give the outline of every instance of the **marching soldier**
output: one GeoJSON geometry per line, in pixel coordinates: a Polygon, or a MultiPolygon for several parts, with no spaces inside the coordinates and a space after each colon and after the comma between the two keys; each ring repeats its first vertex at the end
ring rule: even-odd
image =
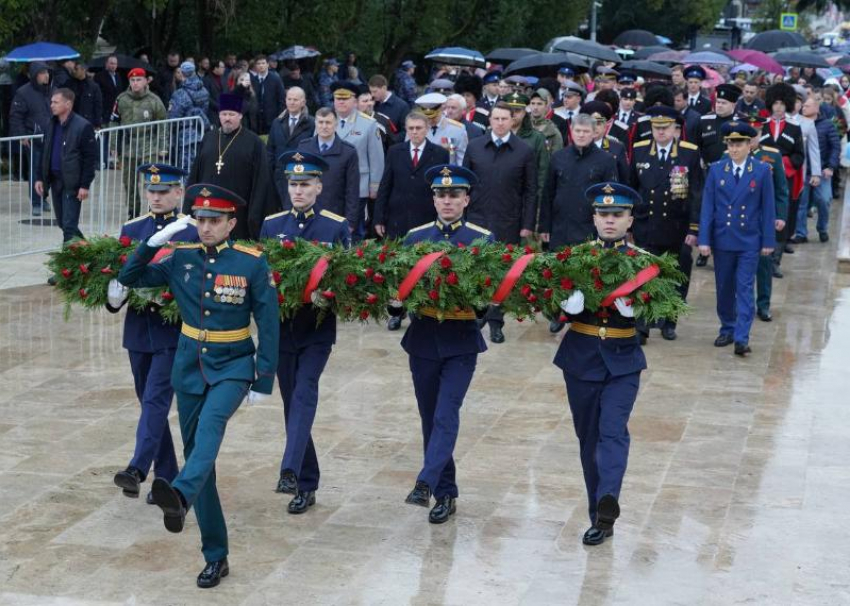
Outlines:
{"type": "Polygon", "coordinates": [[[196,580],[199,588],[215,587],[229,572],[227,530],[216,487],[215,464],[228,421],[245,398],[250,405],[271,393],[276,369],[279,332],[279,309],[272,278],[266,261],[259,250],[231,243],[229,236],[236,224],[235,214],[238,206],[246,203],[234,193],[212,184],[196,184],[188,189],[201,243],[177,246],[173,252],[157,263],[150,263],[167,241],[187,227],[190,219],[185,217],[168,225],[141,244],[119,274],[119,282],[128,287],[168,286],[176,299],[183,321],[170,380],[177,396],[180,425],[184,445],[185,465],[173,482],[157,477],[152,484],[153,501],[162,509],[165,528],[174,533],[183,531],[187,509],[194,506],[202,541],[202,550],[206,565],[196,580]],[[252,316],[258,327],[259,346],[255,347],[250,331],[252,316]]]}
{"type": "MultiPolygon", "coordinates": [[[[641,196],[633,209],[633,237],[637,245],[655,255],[670,253],[678,258],[679,268],[688,279],[678,288],[682,299],[686,300],[692,266],[692,247],[696,245],[700,214],[703,180],[698,148],[693,144],[675,139],[677,110],[666,106],[655,106],[648,109],[652,127],[652,139],[636,142],[629,181],[641,196]]],[[[665,321],[660,324],[662,337],[666,340],[676,340],[676,322],[665,321]]],[[[650,327],[638,321],[638,328],[641,344],[645,344],[650,327]]]]}
{"type": "MultiPolygon", "coordinates": [[[[287,437],[276,492],[295,495],[286,508],[289,514],[305,513],[315,502],[315,493],[319,484],[320,470],[311,432],[317,409],[319,382],[336,340],[336,316],[328,313],[321,321],[314,306],[304,305],[292,319],[281,321],[277,374],[284,406],[286,433],[287,437]]],[[[298,238],[330,245],[339,243],[347,247],[350,243],[348,224],[345,218],[325,210],[316,211],[314,207],[321,188],[321,175],[329,166],[320,156],[304,152],[286,152],[280,160],[284,165],[293,209],[265,218],[260,236],[291,242],[298,238]]]]}
{"type": "MultiPolygon", "coordinates": [[[[639,389],[641,371],[646,368],[646,360],[636,335],[634,311],[626,297],[618,298],[608,313],[602,314],[585,309],[583,292],[577,290],[560,306],[571,319],[571,327],[560,344],[553,363],[563,371],[569,405],[580,447],[580,456],[586,488],[591,526],[583,535],[584,545],[598,545],[613,535],[613,526],[620,513],[619,496],[628,460],[630,440],[628,423],[639,389]]],[[[595,209],[594,221],[599,236],[595,245],[600,248],[643,253],[626,242],[627,229],[632,225],[631,209],[641,197],[628,186],[606,181],[593,186],[584,193],[595,209]]]]}
{"type": "MultiPolygon", "coordinates": [[[[413,489],[406,498],[407,503],[429,508],[432,494],[437,500],[429,515],[429,523],[436,524],[445,523],[456,510],[455,500],[458,496],[455,465],[452,455],[459,431],[459,413],[474,373],[478,354],[487,350],[476,320],[478,312],[468,308],[451,313],[439,320],[436,308],[422,308],[417,312],[401,342],[410,359],[410,367],[422,425],[424,453],[424,463],[413,489]]],[[[434,166],[426,172],[426,178],[433,190],[438,219],[409,231],[404,241],[409,245],[426,241],[468,245],[477,240],[494,241],[492,233],[464,220],[464,211],[470,201],[469,191],[477,182],[477,177],[471,170],[455,165],[434,166]]],[[[398,306],[394,312],[399,314],[403,311],[398,306]]]]}
{"type": "Polygon", "coordinates": [[[743,357],[752,351],[748,344],[755,309],[754,284],[760,255],[769,256],[776,246],[775,229],[775,208],[773,178],[769,165],[750,157],[750,140],[758,134],[745,122],[732,121],[723,126],[723,134],[727,144],[728,156],[709,166],[703,197],[698,239],[701,255],[714,255],[717,304],[717,312],[721,325],[719,334],[714,343],[717,348],[734,344],[734,354],[743,357]]]}
{"type": "Polygon", "coordinates": [[[462,163],[469,139],[465,128],[462,123],[450,119],[443,115],[442,108],[448,99],[441,93],[434,93],[424,94],[416,99],[416,104],[429,121],[429,128],[427,134],[427,139],[449,151],[451,162],[458,165],[462,163]]]}
{"type": "MultiPolygon", "coordinates": [[[[128,352],[137,397],[141,405],[141,412],[136,432],[136,444],[134,454],[127,468],[115,474],[114,481],[126,497],[139,498],[140,484],[145,481],[152,466],[157,477],[172,482],[179,471],[168,420],[173,394],[170,378],[181,325],[166,322],[159,313],[160,306],[153,301],[143,310],[128,309],[124,321],[123,345],[128,352]]],[[[126,223],[122,228],[120,237],[142,242],[184,216],[175,212],[183,202],[183,179],[186,173],[180,169],[166,164],[143,164],[136,169],[143,179],[145,195],[150,212],[126,223]]],[[[114,278],[109,284],[107,310],[116,314],[127,301],[129,290],[114,278]]],[[[193,225],[180,232],[181,241],[198,242],[197,232],[193,225]]],[[[150,491],[146,499],[148,504],[154,504],[150,491]]]]}

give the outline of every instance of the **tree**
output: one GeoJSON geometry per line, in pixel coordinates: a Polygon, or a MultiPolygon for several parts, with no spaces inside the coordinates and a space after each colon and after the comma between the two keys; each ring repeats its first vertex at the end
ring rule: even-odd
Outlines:
{"type": "Polygon", "coordinates": [[[712,27],[719,17],[728,0],[606,0],[601,11],[601,40],[611,42],[619,32],[630,29],[644,29],[667,36],[677,43],[681,43],[687,40],[697,31],[712,27]]]}

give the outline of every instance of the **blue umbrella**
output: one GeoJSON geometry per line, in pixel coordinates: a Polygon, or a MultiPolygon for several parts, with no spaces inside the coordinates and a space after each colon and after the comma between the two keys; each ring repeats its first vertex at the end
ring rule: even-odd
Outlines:
{"type": "Polygon", "coordinates": [[[74,59],[80,56],[78,52],[69,46],[47,42],[39,42],[15,48],[4,58],[11,62],[25,62],[59,60],[74,59]]]}
{"type": "Polygon", "coordinates": [[[486,62],[485,57],[478,51],[462,47],[446,47],[435,49],[424,57],[427,60],[453,65],[458,65],[478,67],[486,67],[486,62]]]}
{"type": "Polygon", "coordinates": [[[712,51],[701,51],[691,53],[682,58],[682,62],[686,64],[717,65],[721,65],[730,66],[735,65],[736,61],[721,53],[712,51]]]}
{"type": "Polygon", "coordinates": [[[660,44],[664,45],[668,45],[672,44],[672,40],[669,38],[662,35],[656,35],[656,38],[660,44]]]}

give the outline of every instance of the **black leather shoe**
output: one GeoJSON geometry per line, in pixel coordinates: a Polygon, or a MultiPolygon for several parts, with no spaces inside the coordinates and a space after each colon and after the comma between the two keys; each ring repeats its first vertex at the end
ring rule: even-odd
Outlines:
{"type": "Polygon", "coordinates": [[[314,505],[316,501],[315,495],[315,491],[299,491],[296,495],[290,502],[288,505],[287,510],[289,514],[302,514],[306,512],[308,508],[314,505]]]}
{"type": "Polygon", "coordinates": [[[698,267],[705,267],[707,264],[708,256],[706,256],[699,254],[695,264],[698,267]]]}
{"type": "Polygon", "coordinates": [[[808,238],[805,236],[795,236],[793,237],[788,239],[788,243],[793,244],[809,243],[808,242],[808,238]]]}
{"type": "Polygon", "coordinates": [[[156,505],[160,507],[164,515],[163,521],[167,530],[174,533],[182,532],[185,521],[186,511],[186,506],[180,493],[170,485],[169,481],[159,478],[155,478],[152,484],[152,494],[156,505]]]}
{"type": "Polygon", "coordinates": [[[677,337],[676,328],[675,326],[669,324],[665,324],[661,329],[661,334],[662,338],[669,341],[676,340],[677,337]]]}
{"type": "Polygon", "coordinates": [[[738,356],[744,357],[752,351],[750,347],[746,344],[742,343],[735,343],[734,350],[734,354],[738,356]]]}
{"type": "Polygon", "coordinates": [[[794,248],[788,243],[786,243],[783,249],[784,253],[787,254],[794,254],[795,252],[794,248]]]}
{"type": "Polygon", "coordinates": [[[221,578],[228,576],[229,572],[229,566],[226,558],[218,561],[207,563],[205,567],[197,578],[197,586],[200,588],[212,588],[219,585],[221,578]]]}
{"type": "Polygon", "coordinates": [[[389,331],[396,331],[400,329],[402,324],[402,319],[399,315],[399,317],[391,317],[387,323],[387,327],[389,331]]]}
{"type": "Polygon", "coordinates": [[[649,336],[649,333],[647,332],[638,331],[639,342],[641,346],[643,346],[647,344],[649,336]]]}
{"type": "Polygon", "coordinates": [[[564,328],[565,324],[559,320],[551,320],[549,326],[549,332],[553,334],[557,334],[564,328]]]}
{"type": "Polygon", "coordinates": [[[483,318],[477,318],[476,321],[477,324],[479,329],[483,329],[486,324],[487,324],[487,320],[486,319],[482,317],[483,318]]]}
{"type": "Polygon", "coordinates": [[[490,326],[490,339],[492,343],[500,344],[504,342],[505,338],[503,333],[501,327],[497,326],[490,326]]]}
{"type": "Polygon", "coordinates": [[[282,472],[276,487],[275,492],[296,495],[298,491],[297,480],[295,473],[291,470],[286,469],[282,472]]]}
{"type": "Polygon", "coordinates": [[[595,527],[603,531],[611,530],[616,520],[620,514],[620,509],[617,498],[611,494],[607,494],[600,499],[597,505],[597,511],[595,527]]]}
{"type": "Polygon", "coordinates": [[[114,477],[114,482],[116,486],[122,488],[123,494],[130,498],[138,498],[140,493],[140,485],[143,480],[142,475],[140,470],[131,466],[117,473],[114,477]]]}
{"type": "Polygon", "coordinates": [[[603,530],[593,526],[584,533],[582,540],[583,544],[593,546],[602,544],[606,538],[613,536],[613,529],[603,530]]]}
{"type": "Polygon", "coordinates": [[[417,481],[413,490],[408,495],[405,500],[406,503],[426,507],[430,506],[431,491],[429,486],[425,482],[417,481]]]}
{"type": "Polygon", "coordinates": [[[449,496],[445,496],[439,499],[429,513],[429,522],[433,524],[441,524],[446,522],[456,511],[455,498],[449,496]]]}
{"type": "Polygon", "coordinates": [[[57,280],[56,276],[50,276],[47,281],[48,285],[54,286],[57,284],[57,280]]]}
{"type": "Polygon", "coordinates": [[[772,320],[772,316],[769,311],[767,311],[759,309],[757,312],[758,318],[762,321],[767,322],[771,322],[772,320]]]}
{"type": "Polygon", "coordinates": [[[715,347],[724,347],[729,345],[733,343],[733,337],[728,334],[721,334],[715,339],[714,344],[715,347]]]}
{"type": "Polygon", "coordinates": [[[772,277],[776,279],[781,279],[785,276],[784,275],[781,271],[778,265],[774,264],[772,268],[772,277]]]}
{"type": "Polygon", "coordinates": [[[829,241],[829,237],[828,233],[824,232],[820,232],[819,235],[819,239],[821,243],[825,243],[829,241]]]}
{"type": "Polygon", "coordinates": [[[154,500],[153,495],[151,491],[149,491],[146,496],[146,504],[151,505],[156,505],[156,504],[154,500]]]}

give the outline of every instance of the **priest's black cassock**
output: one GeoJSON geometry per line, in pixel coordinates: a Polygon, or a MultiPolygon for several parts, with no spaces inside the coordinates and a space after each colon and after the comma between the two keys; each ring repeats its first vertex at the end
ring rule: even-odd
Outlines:
{"type": "MultiPolygon", "coordinates": [[[[231,234],[231,239],[257,239],[265,217],[276,212],[276,200],[269,170],[265,146],[256,134],[244,127],[240,127],[232,133],[226,134],[219,128],[209,131],[203,140],[189,176],[187,186],[199,183],[209,183],[228,189],[246,200],[247,206],[236,211],[237,224],[231,234]]],[[[184,202],[184,213],[191,214],[191,200],[184,202]]]]}

